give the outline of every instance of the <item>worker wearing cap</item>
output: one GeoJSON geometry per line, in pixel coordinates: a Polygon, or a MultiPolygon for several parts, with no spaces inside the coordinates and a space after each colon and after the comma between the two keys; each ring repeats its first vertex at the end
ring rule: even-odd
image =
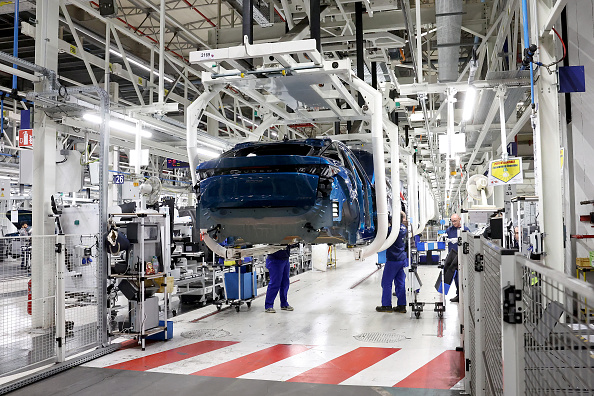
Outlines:
{"type": "MultiPolygon", "coordinates": [[[[461,227],[461,217],[455,213],[451,215],[451,221],[452,225],[446,230],[448,241],[448,253],[453,250],[458,252],[458,247],[457,240],[459,236],[458,232],[460,231],[461,227]]],[[[458,270],[454,276],[454,280],[456,287],[456,296],[449,301],[453,302],[458,302],[459,300],[458,274],[458,270]]],[[[470,231],[468,227],[464,226],[463,231],[470,231]]]]}
{"type": "Polygon", "coordinates": [[[401,212],[401,221],[399,233],[397,238],[393,245],[386,250],[386,264],[385,264],[381,282],[382,288],[382,305],[376,307],[376,311],[381,312],[391,312],[406,313],[406,294],[405,283],[406,275],[403,269],[408,266],[407,254],[405,250],[405,243],[407,231],[407,221],[405,212],[401,212]],[[392,308],[392,283],[395,283],[395,290],[397,298],[397,306],[392,308]]]}

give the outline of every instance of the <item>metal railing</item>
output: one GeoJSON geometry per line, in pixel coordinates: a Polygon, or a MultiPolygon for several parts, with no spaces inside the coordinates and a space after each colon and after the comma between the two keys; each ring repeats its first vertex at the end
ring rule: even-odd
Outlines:
{"type": "Polygon", "coordinates": [[[519,273],[523,307],[524,359],[525,395],[593,395],[594,389],[594,289],[592,285],[546,267],[541,264],[518,256],[515,261],[520,268],[519,273]]]}
{"type": "Polygon", "coordinates": [[[53,362],[61,362],[79,351],[98,346],[100,337],[97,321],[99,313],[98,293],[99,287],[104,287],[103,282],[99,281],[97,265],[97,236],[67,235],[0,237],[0,383],[3,377],[53,362]]]}
{"type": "Polygon", "coordinates": [[[486,395],[500,395],[503,393],[502,352],[502,333],[501,318],[502,314],[501,287],[501,262],[502,248],[485,239],[482,239],[483,269],[484,267],[483,284],[484,318],[485,341],[484,345],[483,358],[485,362],[486,384],[486,395]]]}
{"type": "Polygon", "coordinates": [[[465,265],[462,271],[463,276],[459,279],[461,284],[460,296],[463,309],[464,337],[465,354],[467,371],[465,381],[465,386],[472,395],[485,395],[485,385],[486,381],[485,364],[483,353],[485,349],[485,334],[484,283],[484,273],[480,266],[480,254],[482,254],[482,242],[480,238],[476,238],[468,232],[462,232],[463,245],[459,252],[459,264],[465,265]]]}
{"type": "Polygon", "coordinates": [[[467,365],[465,388],[471,395],[594,395],[594,286],[547,267],[538,262],[529,260],[513,251],[503,249],[484,238],[478,239],[467,233],[463,233],[463,246],[460,260],[462,279],[461,297],[463,302],[464,343],[467,365]]]}

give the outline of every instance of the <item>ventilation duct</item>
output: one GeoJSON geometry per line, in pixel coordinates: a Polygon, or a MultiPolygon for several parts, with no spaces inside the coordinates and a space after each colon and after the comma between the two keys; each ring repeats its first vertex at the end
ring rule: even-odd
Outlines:
{"type": "Polygon", "coordinates": [[[438,77],[440,82],[447,82],[456,81],[458,77],[458,65],[459,59],[462,19],[463,5],[462,0],[436,0],[436,18],[437,34],[438,56],[438,77]]]}

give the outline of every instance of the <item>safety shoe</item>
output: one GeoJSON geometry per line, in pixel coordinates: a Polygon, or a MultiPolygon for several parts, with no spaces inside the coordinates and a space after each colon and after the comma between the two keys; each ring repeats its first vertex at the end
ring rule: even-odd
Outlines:
{"type": "Polygon", "coordinates": [[[393,310],[394,312],[399,313],[406,313],[406,306],[404,305],[399,305],[393,308],[393,310]]]}
{"type": "Polygon", "coordinates": [[[276,313],[276,310],[273,308],[268,308],[264,310],[266,311],[264,312],[269,313],[276,313]]]}
{"type": "Polygon", "coordinates": [[[292,306],[288,305],[286,306],[281,307],[281,310],[289,311],[293,311],[295,309],[292,306]]]}
{"type": "Polygon", "coordinates": [[[455,296],[454,298],[450,299],[451,302],[458,303],[459,301],[459,296],[455,296]]]}
{"type": "Polygon", "coordinates": [[[393,310],[392,306],[377,306],[376,309],[377,312],[392,312],[393,310]]]}

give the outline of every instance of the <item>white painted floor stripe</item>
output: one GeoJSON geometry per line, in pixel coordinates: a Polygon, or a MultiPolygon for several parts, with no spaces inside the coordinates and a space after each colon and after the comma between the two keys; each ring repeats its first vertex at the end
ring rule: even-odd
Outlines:
{"type": "Polygon", "coordinates": [[[232,345],[203,354],[196,356],[177,362],[158,367],[147,372],[155,372],[179,374],[189,374],[227,362],[273,346],[275,344],[270,344],[241,342],[237,344],[232,345]]]}
{"type": "Polygon", "coordinates": [[[422,349],[404,348],[397,352],[342,382],[341,385],[370,385],[391,387],[411,374],[415,371],[429,362],[443,352],[445,349],[430,350],[426,349],[422,349]]]}
{"type": "Polygon", "coordinates": [[[238,378],[280,381],[285,381],[303,373],[311,369],[352,351],[354,348],[350,348],[343,346],[319,346],[301,353],[247,374],[238,378]]]}

